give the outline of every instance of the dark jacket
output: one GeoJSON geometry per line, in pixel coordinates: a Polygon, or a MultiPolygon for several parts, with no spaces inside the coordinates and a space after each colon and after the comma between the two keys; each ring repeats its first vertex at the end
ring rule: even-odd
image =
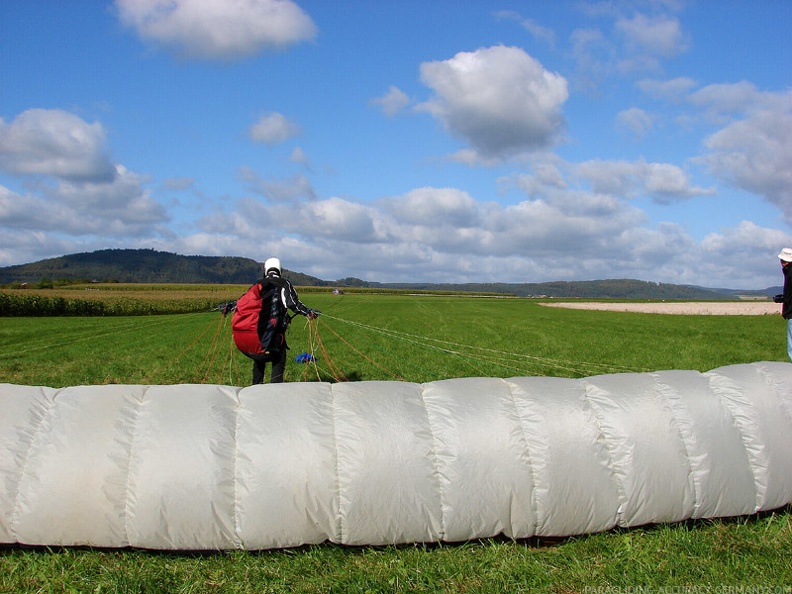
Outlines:
{"type": "Polygon", "coordinates": [[[792,319],[792,263],[783,267],[782,269],[784,276],[782,315],[784,319],[792,319]]]}
{"type": "Polygon", "coordinates": [[[298,314],[307,316],[311,313],[311,309],[306,306],[300,301],[296,292],[290,281],[275,275],[265,276],[260,282],[262,294],[266,292],[271,288],[276,287],[279,291],[281,310],[281,315],[285,317],[287,308],[298,314]]]}

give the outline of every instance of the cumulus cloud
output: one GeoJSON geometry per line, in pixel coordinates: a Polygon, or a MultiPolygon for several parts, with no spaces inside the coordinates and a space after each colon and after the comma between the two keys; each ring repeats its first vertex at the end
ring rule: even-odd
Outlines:
{"type": "Polygon", "coordinates": [[[140,235],[147,236],[151,234],[155,225],[167,222],[169,218],[164,209],[143,186],[147,179],[118,166],[116,175],[113,180],[105,182],[62,181],[50,186],[40,186],[38,194],[20,195],[0,186],[0,225],[13,228],[30,228],[74,236],[96,235],[110,237],[140,235]]]}
{"type": "Polygon", "coordinates": [[[271,201],[293,204],[303,199],[316,199],[316,193],[309,178],[302,174],[296,174],[290,177],[281,178],[273,177],[263,178],[247,166],[239,169],[239,178],[246,182],[251,191],[271,201]]]}
{"type": "Polygon", "coordinates": [[[705,143],[710,152],[701,159],[718,177],[738,187],[762,196],[781,210],[787,222],[792,224],[792,153],[789,149],[792,132],[792,108],[784,112],[762,111],[729,125],[710,136],[705,143]]]}
{"type": "Polygon", "coordinates": [[[298,208],[294,203],[276,202],[264,202],[251,198],[240,200],[235,211],[231,213],[217,213],[201,222],[203,229],[208,232],[222,232],[257,241],[263,226],[271,230],[271,235],[304,239],[306,245],[326,242],[364,244],[388,239],[381,233],[380,216],[376,209],[370,206],[337,197],[300,203],[298,208]]]}
{"type": "Polygon", "coordinates": [[[254,242],[260,234],[261,223],[281,232],[273,234],[299,243],[305,254],[312,253],[319,259],[304,266],[321,266],[326,270],[339,270],[339,259],[347,253],[351,259],[341,277],[377,269],[373,280],[398,280],[460,277],[469,274],[481,280],[512,280],[526,277],[530,268],[536,275],[559,273],[562,266],[566,278],[572,269],[579,275],[594,256],[602,259],[603,267],[607,257],[623,257],[630,240],[628,232],[639,227],[644,219],[641,211],[610,196],[584,191],[549,191],[544,198],[506,206],[493,202],[479,202],[466,192],[456,188],[423,187],[372,203],[362,203],[336,197],[302,204],[298,209],[282,203],[266,203],[250,199],[241,202],[234,213],[216,215],[205,221],[207,231],[237,234],[254,242]],[[459,269],[460,261],[476,264],[469,272],[459,269]],[[403,272],[392,267],[397,262],[404,266],[403,272]],[[501,266],[507,262],[512,269],[502,270],[501,266]],[[316,253],[320,245],[325,253],[316,253]]]}
{"type": "MultiPolygon", "coordinates": [[[[789,234],[777,229],[763,228],[752,222],[744,220],[737,227],[723,231],[710,233],[702,240],[702,250],[713,257],[737,262],[741,267],[745,262],[740,260],[748,254],[758,255],[764,253],[771,253],[779,251],[779,246],[784,246],[788,244],[790,238],[789,234]]],[[[777,264],[774,257],[773,265],[777,264]]]]}
{"type": "Polygon", "coordinates": [[[701,259],[699,264],[700,274],[729,279],[733,288],[753,288],[757,271],[767,270],[773,274],[769,277],[779,286],[783,281],[776,256],[783,246],[792,245],[792,235],[780,230],[761,227],[749,221],[742,221],[738,226],[709,234],[702,240],[698,251],[701,259]]]}
{"type": "Polygon", "coordinates": [[[225,0],[221,3],[214,0],[116,0],[119,18],[123,24],[132,28],[144,39],[174,50],[181,55],[192,58],[232,59],[250,56],[264,49],[281,49],[299,42],[313,39],[316,33],[316,27],[312,20],[296,3],[289,0],[225,0]]]}
{"type": "MultiPolygon", "coordinates": [[[[661,71],[663,61],[686,51],[689,45],[688,39],[674,13],[677,7],[670,3],[653,3],[657,13],[631,12],[628,17],[625,12],[631,3],[605,2],[582,5],[582,9],[595,19],[604,19],[613,26],[611,31],[593,25],[576,29],[570,34],[571,54],[576,63],[574,85],[590,90],[596,89],[602,81],[615,74],[619,75],[661,71]]],[[[664,92],[670,92],[671,88],[666,88],[664,92]]]]}
{"type": "Polygon", "coordinates": [[[107,154],[104,128],[98,121],[90,124],[73,114],[59,109],[28,109],[7,124],[0,117],[0,168],[14,175],[43,175],[72,180],[110,181],[115,176],[115,170],[107,154]]]}
{"type": "Polygon", "coordinates": [[[79,212],[83,219],[96,220],[98,225],[109,225],[121,232],[134,234],[149,225],[169,220],[161,205],[153,199],[144,185],[150,181],[148,177],[127,170],[119,164],[116,168],[116,176],[112,182],[62,182],[56,187],[47,191],[45,196],[79,212]]]}
{"type": "Polygon", "coordinates": [[[294,268],[333,278],[352,276],[381,281],[431,280],[436,282],[487,281],[535,282],[541,280],[625,277],[729,287],[744,281],[746,288],[773,260],[760,264],[762,253],[792,241],[790,235],[778,232],[770,248],[750,243],[758,267],[746,272],[717,261],[718,250],[728,253],[727,242],[739,245],[741,236],[752,233],[750,228],[724,229],[701,244],[679,224],[661,222],[651,228],[645,212],[630,201],[637,196],[648,196],[660,203],[711,195],[713,190],[696,186],[684,170],[668,163],[613,161],[593,161],[577,164],[537,155],[530,172],[499,179],[503,191],[520,190],[526,197],[513,204],[481,200],[461,188],[427,186],[367,203],[339,197],[309,201],[283,202],[248,199],[240,202],[234,212],[206,221],[224,237],[236,235],[255,243],[263,223],[278,231],[266,247],[293,259],[294,268]]]}
{"type": "Polygon", "coordinates": [[[274,145],[285,141],[300,134],[300,129],[298,125],[288,119],[282,114],[275,112],[271,112],[261,116],[257,122],[250,127],[249,132],[250,137],[254,142],[274,145]]]}
{"type": "Polygon", "coordinates": [[[410,103],[409,97],[401,90],[394,86],[390,86],[388,92],[384,95],[371,100],[370,104],[379,107],[385,115],[390,116],[395,115],[410,103]]]}
{"type": "Polygon", "coordinates": [[[746,81],[736,83],[710,84],[688,95],[688,101],[693,104],[704,108],[718,114],[742,112],[760,104],[771,95],[765,95],[758,91],[755,85],[746,81]]]}
{"type": "Polygon", "coordinates": [[[480,213],[477,203],[469,193],[455,188],[443,188],[425,187],[412,190],[402,196],[395,198],[384,199],[382,203],[385,209],[394,220],[407,225],[429,225],[461,227],[471,227],[480,223],[480,213]]]}
{"type": "Polygon", "coordinates": [[[0,232],[0,266],[5,266],[19,264],[23,262],[32,262],[59,255],[85,251],[80,241],[68,236],[59,236],[53,233],[42,230],[20,229],[9,227],[0,232]]]}
{"type": "Polygon", "coordinates": [[[123,237],[125,241],[141,241],[158,233],[169,220],[169,216],[162,205],[152,197],[146,186],[150,179],[111,162],[107,151],[103,126],[99,122],[87,123],[76,115],[60,110],[32,109],[22,113],[7,125],[0,120],[0,168],[21,179],[26,190],[23,194],[0,185],[0,260],[8,245],[13,244],[17,254],[39,254],[66,253],[84,245],[90,237],[102,247],[117,244],[123,237]]]}
{"type": "Polygon", "coordinates": [[[358,243],[370,243],[374,241],[386,239],[379,230],[377,214],[371,207],[336,197],[314,202],[306,206],[301,214],[313,226],[314,232],[323,237],[358,243]]]}
{"type": "Polygon", "coordinates": [[[58,229],[62,220],[68,219],[64,208],[32,195],[23,196],[12,191],[4,186],[0,186],[0,224],[4,229],[5,234],[10,229],[25,230],[34,228],[41,231],[50,231],[58,229]]]}
{"type": "Polygon", "coordinates": [[[506,192],[513,188],[517,188],[528,197],[532,199],[542,197],[548,190],[565,189],[567,185],[560,170],[555,164],[549,163],[540,163],[533,165],[533,173],[522,173],[515,175],[502,177],[497,180],[498,185],[502,192],[506,192]]]}
{"type": "MultiPolygon", "coordinates": [[[[563,279],[634,278],[655,281],[756,288],[756,278],[775,278],[775,254],[781,246],[792,243],[792,235],[760,228],[748,223],[710,235],[702,242],[691,236],[682,225],[665,222],[650,224],[644,212],[628,199],[642,192],[694,194],[700,190],[691,185],[683,172],[649,163],[590,162],[591,171],[609,167],[612,179],[599,181],[597,188],[571,188],[561,168],[563,163],[539,162],[532,173],[511,177],[502,184],[523,191],[526,197],[511,204],[482,200],[459,188],[426,186],[370,202],[338,197],[287,202],[249,198],[239,200],[230,212],[219,212],[203,220],[201,232],[179,241],[207,247],[200,253],[216,253],[217,246],[235,246],[235,253],[248,248],[251,258],[273,253],[288,261],[287,267],[330,279],[354,276],[376,281],[485,282],[532,282],[563,279]],[[264,225],[273,232],[262,238],[261,229],[264,225]]],[[[566,164],[570,178],[581,176],[574,164],[566,164]]]]}
{"type": "Polygon", "coordinates": [[[792,223],[792,153],[789,149],[789,140],[792,136],[792,91],[778,92],[762,92],[749,83],[709,85],[695,92],[689,98],[690,102],[706,110],[722,127],[706,138],[704,143],[708,152],[695,161],[705,164],[719,179],[740,188],[759,195],[781,210],[787,222],[792,223]]]}
{"type": "Polygon", "coordinates": [[[539,62],[520,48],[501,46],[496,46],[471,52],[462,52],[447,60],[423,63],[420,68],[422,82],[434,91],[434,97],[416,108],[438,118],[449,132],[465,141],[484,159],[503,159],[520,153],[545,149],[557,141],[564,125],[562,107],[568,97],[567,83],[563,76],[545,70],[539,62]]]}
{"type": "Polygon", "coordinates": [[[636,162],[591,160],[577,164],[573,168],[577,176],[589,182],[593,190],[625,198],[633,198],[643,195],[649,196],[658,203],[668,203],[694,197],[711,195],[715,194],[715,189],[698,187],[691,184],[690,176],[678,166],[666,163],[648,163],[642,160],[636,162]]]}

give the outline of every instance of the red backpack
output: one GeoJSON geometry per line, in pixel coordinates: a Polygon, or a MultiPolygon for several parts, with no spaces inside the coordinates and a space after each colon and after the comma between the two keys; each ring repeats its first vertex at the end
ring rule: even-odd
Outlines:
{"type": "Polygon", "coordinates": [[[285,330],[281,321],[279,287],[272,285],[268,285],[268,289],[263,292],[261,283],[256,283],[237,301],[232,320],[232,332],[235,344],[240,351],[246,354],[269,354],[280,351],[285,344],[285,330]],[[267,307],[267,312],[262,311],[267,307]]]}

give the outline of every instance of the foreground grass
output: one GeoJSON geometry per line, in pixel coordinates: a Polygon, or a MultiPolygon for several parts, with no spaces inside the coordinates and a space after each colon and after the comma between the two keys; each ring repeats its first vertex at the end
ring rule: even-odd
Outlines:
{"type": "Polygon", "coordinates": [[[680,592],[766,591],[757,589],[772,587],[771,592],[789,593],[792,582],[792,529],[789,512],[733,521],[706,521],[606,533],[551,542],[519,542],[495,539],[455,545],[424,545],[372,548],[341,547],[327,544],[282,551],[185,554],[131,551],[12,549],[0,553],[0,592],[103,592],[192,593],[237,592],[241,593],[420,592],[455,592],[500,593],[525,592],[625,592],[638,586],[680,592]]]}
{"type": "MultiPolygon", "coordinates": [[[[0,592],[519,592],[616,592],[632,588],[687,588],[689,592],[749,591],[745,587],[772,587],[774,592],[792,592],[792,511],[788,508],[756,517],[653,526],[564,539],[521,542],[496,539],[459,544],[352,548],[326,544],[281,551],[186,554],[128,550],[61,549],[9,547],[0,550],[0,592]]],[[[783,319],[774,316],[752,317],[668,316],[550,309],[526,300],[306,294],[303,301],[325,312],[318,327],[324,350],[316,369],[289,362],[287,381],[332,379],[329,362],[348,379],[402,379],[421,382],[456,376],[554,375],[572,377],[615,372],[666,369],[710,369],[723,365],[764,360],[785,360],[783,319]]],[[[184,315],[99,318],[6,318],[0,320],[0,382],[61,386],[91,383],[170,383],[193,382],[248,384],[250,363],[231,347],[229,321],[216,312],[184,315]]],[[[292,355],[318,346],[302,317],[296,320],[289,333],[292,355]]]]}

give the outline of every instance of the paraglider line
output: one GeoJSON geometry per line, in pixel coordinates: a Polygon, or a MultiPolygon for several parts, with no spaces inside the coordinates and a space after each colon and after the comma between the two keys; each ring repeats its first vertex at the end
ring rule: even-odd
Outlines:
{"type": "MultiPolygon", "coordinates": [[[[359,328],[380,334],[384,336],[420,346],[463,357],[471,357],[473,354],[450,348],[454,347],[481,352],[480,357],[486,356],[502,358],[525,359],[539,365],[556,367],[570,372],[587,374],[591,368],[596,372],[620,371],[641,372],[648,371],[644,369],[639,369],[622,366],[587,362],[582,362],[545,358],[523,353],[511,353],[491,348],[464,344],[423,336],[419,336],[376,327],[324,314],[322,316],[336,321],[346,323],[359,328]],[[430,342],[446,346],[433,346],[430,342]]],[[[492,363],[520,371],[519,367],[510,367],[505,365],[500,361],[491,361],[492,363]]]]}
{"type": "MultiPolygon", "coordinates": [[[[211,323],[207,325],[190,344],[185,347],[179,354],[157,370],[153,371],[144,381],[151,383],[153,379],[171,368],[178,360],[195,346],[211,328],[212,324],[211,323]]],[[[222,326],[222,319],[221,324],[222,326]]]]}
{"type": "Polygon", "coordinates": [[[403,378],[382,366],[377,363],[372,359],[356,348],[343,338],[336,332],[330,326],[323,322],[324,327],[326,327],[332,333],[343,343],[365,359],[372,364],[393,377],[401,381],[405,381],[403,378]]]}
{"type": "Polygon", "coordinates": [[[348,381],[347,379],[333,363],[317,329],[315,333],[316,339],[321,351],[323,359],[326,363],[329,369],[331,374],[337,382],[348,381]]]}

